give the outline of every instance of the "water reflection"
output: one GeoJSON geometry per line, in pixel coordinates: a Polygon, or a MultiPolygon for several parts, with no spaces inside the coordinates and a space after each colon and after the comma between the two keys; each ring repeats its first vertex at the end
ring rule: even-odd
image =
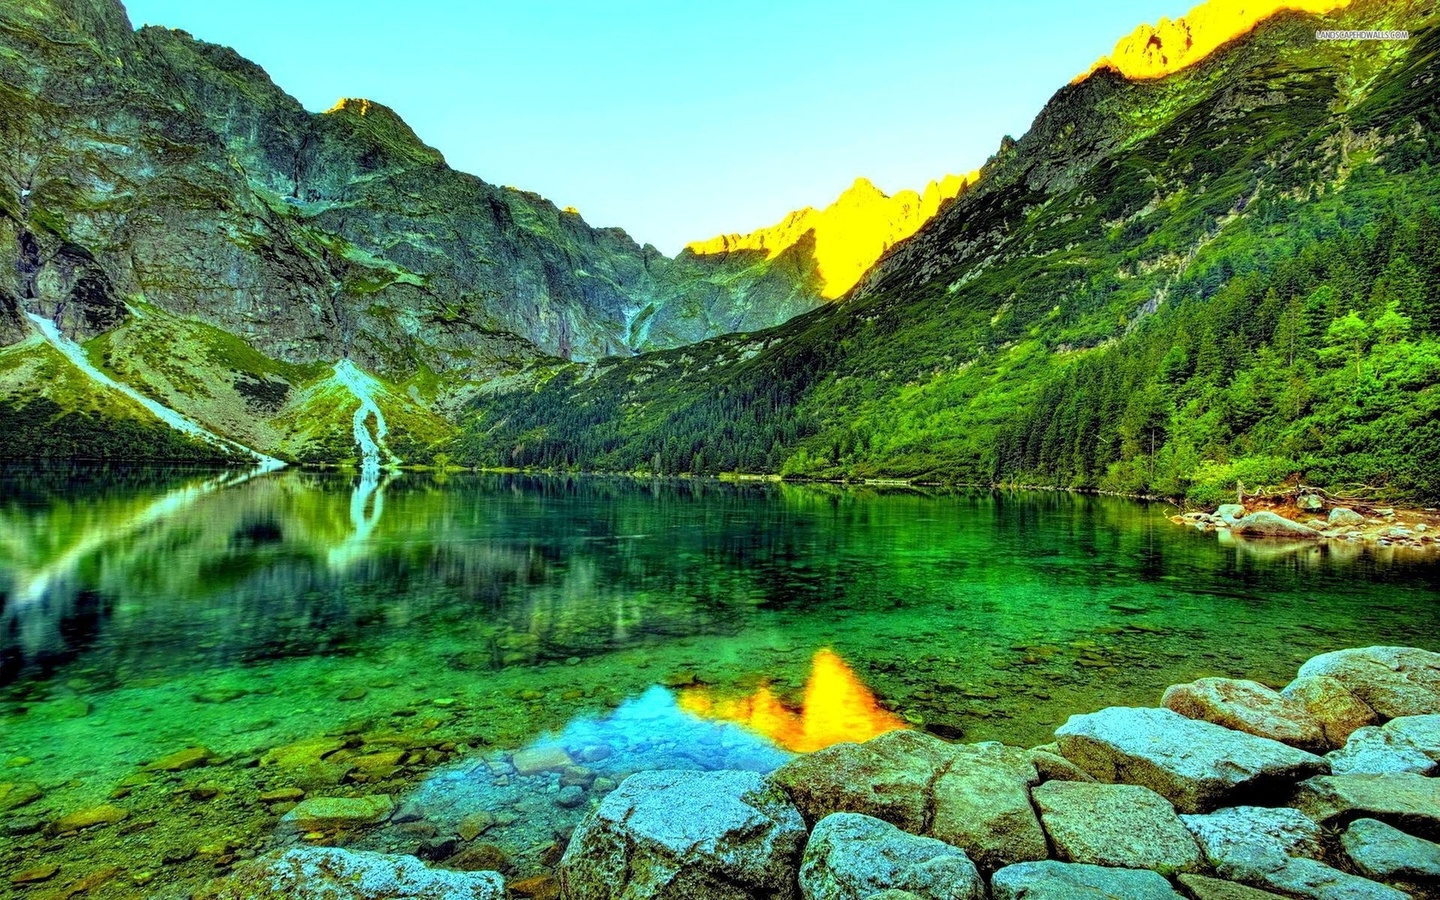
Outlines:
{"type": "Polygon", "coordinates": [[[368,551],[368,543],[384,513],[384,491],[396,477],[394,471],[387,471],[382,477],[378,469],[367,466],[352,491],[350,502],[350,517],[352,532],[340,544],[328,550],[327,559],[331,569],[343,569],[364,556],[368,551]]]}
{"type": "Polygon", "coordinates": [[[874,694],[838,654],[826,647],[815,653],[799,710],[791,709],[783,704],[768,684],[763,684],[746,697],[718,699],[710,689],[686,688],[678,701],[683,709],[700,717],[737,723],[787,749],[798,752],[809,752],[842,742],[863,742],[884,733],[909,727],[904,720],[880,706],[874,694]]]}
{"type": "MultiPolygon", "coordinates": [[[[627,699],[609,714],[577,716],[556,734],[546,734],[513,752],[495,751],[439,768],[411,792],[403,796],[392,825],[366,837],[358,846],[383,850],[417,832],[414,822],[423,821],[422,833],[458,836],[493,844],[522,871],[535,867],[549,840],[567,834],[605,794],[631,773],[659,769],[702,771],[723,769],[769,773],[792,757],[767,738],[737,724],[707,720],[684,710],[672,692],[658,684],[639,696],[627,699]]],[[[444,856],[453,850],[453,841],[439,843],[430,852],[444,856]]]]}

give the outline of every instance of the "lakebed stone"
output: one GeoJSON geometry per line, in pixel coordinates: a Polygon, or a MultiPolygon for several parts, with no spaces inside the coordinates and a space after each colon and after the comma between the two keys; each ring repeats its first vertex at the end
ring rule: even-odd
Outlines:
{"type": "Polygon", "coordinates": [[[527,776],[549,771],[560,771],[572,767],[576,764],[565,749],[555,744],[524,749],[514,753],[511,761],[518,775],[527,776]]]}
{"type": "Polygon", "coordinates": [[[378,823],[387,820],[394,810],[394,801],[387,795],[371,795],[359,797],[314,797],[303,800],[281,818],[281,823],[303,832],[336,830],[378,823]]]}
{"type": "Polygon", "coordinates": [[[496,872],[460,872],[428,868],[415,857],[318,847],[305,847],[279,851],[239,864],[229,876],[199,892],[196,900],[506,900],[502,877],[496,872]]]}
{"type": "Polygon", "coordinates": [[[1056,733],[1062,753],[1102,782],[1140,784],[1164,796],[1181,812],[1193,813],[1217,808],[1240,794],[1272,792],[1312,775],[1328,772],[1328,764],[1322,758],[1278,742],[1185,717],[1168,709],[1112,707],[1093,714],[1072,716],[1056,733]]]}
{"type": "Polygon", "coordinates": [[[0,784],[0,812],[6,812],[30,804],[44,796],[42,789],[35,782],[10,782],[0,784]]]}
{"type": "Polygon", "coordinates": [[[1381,716],[1388,718],[1440,714],[1440,654],[1416,648],[1387,646],[1374,646],[1363,648],[1342,650],[1317,656],[1306,662],[1298,672],[1301,677],[1323,675],[1333,677],[1381,716]]]}
{"type": "Polygon", "coordinates": [[[57,832],[65,832],[79,830],[98,826],[115,824],[127,818],[129,814],[127,810],[108,804],[102,804],[65,815],[53,823],[53,830],[57,832]]]}
{"type": "Polygon", "coordinates": [[[1187,684],[1172,686],[1163,693],[1162,705],[1188,718],[1206,721],[1228,728],[1313,751],[1326,749],[1324,728],[1302,704],[1284,697],[1278,692],[1254,681],[1225,678],[1203,678],[1187,684]]]}
{"type": "Polygon", "coordinates": [[[800,890],[805,900],[866,900],[882,890],[898,889],[923,900],[983,900],[986,887],[977,869],[963,851],[938,840],[912,835],[881,819],[854,813],[836,813],[823,818],[815,827],[806,845],[799,875],[800,890]]]}
{"type": "Polygon", "coordinates": [[[1135,785],[1092,784],[1052,781],[1038,786],[1031,792],[1056,857],[1063,861],[1126,868],[1151,869],[1167,873],[1198,870],[1201,860],[1199,848],[1169,802],[1150,789],[1135,785]]]}
{"type": "Polygon", "coordinates": [[[572,900],[739,900],[753,896],[787,900],[796,896],[797,872],[806,835],[804,818],[784,793],[756,773],[731,771],[698,772],[652,771],[629,776],[575,831],[560,863],[559,874],[563,894],[572,900]]]}
{"type": "Polygon", "coordinates": [[[1006,867],[996,872],[992,879],[991,886],[993,900],[1117,900],[1184,900],[1163,876],[1151,871],[1115,868],[1048,860],[1022,863],[1006,867]]]}
{"type": "Polygon", "coordinates": [[[214,753],[207,748],[198,746],[183,749],[152,761],[147,768],[157,771],[166,772],[179,772],[209,765],[215,757],[214,753]]]}
{"type": "Polygon", "coordinates": [[[1177,880],[1191,893],[1196,900],[1277,900],[1281,896],[1271,892],[1229,881],[1191,873],[1180,874],[1177,880]]]}

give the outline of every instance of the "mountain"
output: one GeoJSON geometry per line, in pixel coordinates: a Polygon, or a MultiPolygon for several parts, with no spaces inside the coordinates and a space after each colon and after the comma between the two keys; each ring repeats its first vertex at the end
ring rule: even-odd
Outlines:
{"type": "Polygon", "coordinates": [[[1019,141],[1004,140],[976,183],[909,239],[892,248],[848,295],[774,329],[591,366],[542,366],[516,388],[478,398],[456,456],[485,464],[676,473],[769,472],[818,477],[892,477],[954,482],[1051,484],[1217,500],[1235,488],[1292,481],[1433,501],[1440,496],[1440,164],[1436,10],[1428,1],[1356,0],[1326,17],[1285,10],[1166,77],[1133,79],[1108,66],[1058,91],[1019,141]],[[1407,41],[1316,41],[1319,29],[1408,29],[1407,41]]]}
{"type": "Polygon", "coordinates": [[[355,456],[350,409],[328,407],[338,364],[347,360],[385,386],[377,405],[392,427],[417,462],[454,428],[452,417],[473,393],[535,362],[557,358],[583,360],[679,345],[734,329],[768,327],[821,302],[808,272],[742,253],[723,260],[670,259],[615,228],[597,228],[535,194],[491,184],[453,169],[391,109],[367,99],[345,99],[323,114],[310,114],[254,64],[223,48],[162,27],[134,30],[117,0],[34,0],[0,5],[0,398],[0,419],[10,424],[0,457],[67,452],[90,445],[93,455],[169,455],[201,440],[204,455],[231,453],[227,440],[289,458],[321,462],[355,456]],[[161,435],[157,413],[114,384],[127,386],[195,427],[186,433],[161,435]],[[49,321],[81,350],[46,341],[39,323],[49,321]],[[83,376],[87,360],[109,381],[83,376]]]}
{"type": "Polygon", "coordinates": [[[1155,25],[1142,24],[1118,42],[1111,54],[1098,60],[1077,82],[1100,68],[1112,69],[1131,79],[1158,78],[1202,61],[1221,46],[1248,33],[1261,22],[1285,11],[1325,14],[1348,6],[1352,0],[1207,0],[1174,21],[1164,17],[1155,25]]]}
{"type": "Polygon", "coordinates": [[[731,234],[689,244],[685,251],[701,258],[725,257],[731,254],[763,253],[768,260],[799,249],[813,272],[823,298],[831,301],[846,294],[889,248],[909,237],[938,213],[941,207],[974,184],[979,174],[951,175],[929,183],[922,193],[906,190],[889,197],[865,178],[860,178],[823,211],[808,207],[788,214],[779,224],[744,235],[731,234]]]}

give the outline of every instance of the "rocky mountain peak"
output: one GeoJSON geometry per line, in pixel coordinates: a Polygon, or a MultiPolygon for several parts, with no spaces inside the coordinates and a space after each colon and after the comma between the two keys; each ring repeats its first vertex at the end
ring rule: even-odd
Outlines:
{"type": "Polygon", "coordinates": [[[1353,0],[1207,0],[1175,20],[1164,18],[1154,25],[1142,24],[1118,42],[1110,55],[1101,58],[1075,81],[1080,81],[1099,69],[1111,69],[1133,80],[1163,77],[1203,60],[1224,44],[1251,31],[1261,22],[1281,12],[1290,11],[1323,15],[1348,7],[1353,0]]]}

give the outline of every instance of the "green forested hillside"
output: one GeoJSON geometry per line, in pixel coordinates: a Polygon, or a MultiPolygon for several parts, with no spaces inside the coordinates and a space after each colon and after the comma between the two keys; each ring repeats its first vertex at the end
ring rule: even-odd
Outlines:
{"type": "Polygon", "coordinates": [[[1408,27],[1409,42],[1316,42],[1309,17],[1281,15],[1200,65],[1156,82],[1133,83],[1103,72],[1058,93],[1025,137],[1003,145],[975,190],[886,257],[848,299],[770,331],[597,365],[536,368],[527,388],[482,397],[456,455],[482,464],[681,473],[761,471],[816,477],[904,477],[951,481],[1049,483],[1214,500],[1235,483],[1366,484],[1398,498],[1440,499],[1440,158],[1435,9],[1427,3],[1360,1],[1346,13],[1345,27],[1408,27]]]}

